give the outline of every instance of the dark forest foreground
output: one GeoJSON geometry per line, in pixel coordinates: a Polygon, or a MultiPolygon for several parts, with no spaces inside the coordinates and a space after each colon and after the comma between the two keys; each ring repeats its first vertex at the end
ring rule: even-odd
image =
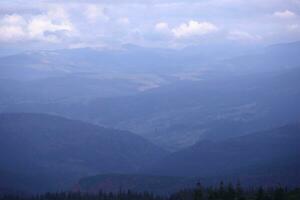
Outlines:
{"type": "Polygon", "coordinates": [[[159,196],[146,192],[142,193],[138,193],[130,191],[121,191],[117,193],[105,193],[100,191],[96,194],[92,194],[75,192],[67,192],[47,193],[40,195],[31,196],[27,195],[3,195],[0,200],[300,200],[300,188],[289,189],[280,186],[272,188],[265,188],[261,187],[257,188],[251,188],[243,189],[238,183],[235,187],[231,184],[225,185],[221,182],[218,187],[213,187],[205,188],[198,184],[196,188],[192,189],[183,189],[179,191],[168,196],[159,196]]]}

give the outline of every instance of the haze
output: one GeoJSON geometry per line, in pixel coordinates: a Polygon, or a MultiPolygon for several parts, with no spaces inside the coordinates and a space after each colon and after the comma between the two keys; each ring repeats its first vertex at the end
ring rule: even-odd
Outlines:
{"type": "Polygon", "coordinates": [[[112,196],[122,190],[130,190],[141,199],[148,199],[147,192],[157,195],[166,195],[160,199],[204,200],[208,199],[254,199],[255,194],[262,194],[262,190],[249,190],[249,188],[270,188],[264,194],[272,199],[281,199],[275,195],[285,195],[285,200],[296,199],[299,195],[300,173],[300,123],[300,0],[213,0],[191,1],[184,0],[140,1],[129,0],[103,1],[1,0],[0,8],[0,199],[15,199],[4,195],[18,195],[22,199],[38,193],[52,192],[39,198],[47,200],[47,195],[65,198],[64,194],[56,191],[76,192],[74,198],[81,192],[86,195],[82,199],[91,199],[87,194],[97,194],[93,198],[105,198],[106,193],[112,192],[111,200],[118,199],[123,195],[129,200],[134,200],[130,193],[119,196],[112,196]],[[224,184],[228,184],[226,191],[235,197],[223,197],[224,184]],[[242,184],[245,197],[240,197],[242,184]],[[237,184],[233,190],[230,183],[237,184]]]}

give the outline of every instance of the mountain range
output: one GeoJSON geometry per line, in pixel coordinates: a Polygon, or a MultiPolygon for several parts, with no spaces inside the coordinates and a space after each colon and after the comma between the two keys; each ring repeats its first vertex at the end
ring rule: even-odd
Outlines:
{"type": "Polygon", "coordinates": [[[297,187],[300,183],[299,159],[300,155],[300,124],[296,123],[264,131],[232,138],[217,142],[209,141],[201,141],[191,147],[185,149],[177,152],[168,154],[159,161],[154,164],[149,166],[138,174],[110,174],[100,175],[82,178],[74,186],[74,190],[83,192],[94,193],[98,191],[112,192],[125,191],[129,190],[140,192],[149,191],[158,194],[169,194],[181,188],[194,188],[198,182],[209,186],[214,186],[219,185],[220,181],[234,184],[239,183],[245,187],[262,185],[268,187],[282,185],[289,187],[297,187]]]}
{"type": "Polygon", "coordinates": [[[165,155],[165,151],[142,138],[130,132],[103,128],[97,126],[82,122],[44,114],[14,113],[16,114],[0,114],[0,159],[1,185],[8,187],[32,191],[44,191],[65,189],[69,187],[77,180],[81,177],[101,173],[134,173],[154,162],[165,155]]]}
{"type": "Polygon", "coordinates": [[[121,131],[103,128],[83,122],[71,120],[60,117],[42,114],[17,113],[13,114],[0,114],[1,141],[0,145],[1,159],[0,171],[1,179],[0,188],[12,188],[21,191],[53,191],[72,187],[77,190],[90,192],[94,192],[98,190],[115,191],[121,186],[125,189],[130,189],[138,191],[147,190],[159,193],[169,193],[174,191],[178,188],[191,187],[199,180],[207,184],[215,184],[220,180],[236,182],[239,180],[250,185],[273,185],[279,183],[291,186],[299,185],[299,156],[300,128],[299,123],[284,126],[266,131],[231,138],[220,141],[201,141],[192,146],[174,153],[167,152],[136,135],[126,131],[121,131]],[[87,176],[93,176],[81,179],[87,176]]]}
{"type": "Polygon", "coordinates": [[[169,155],[156,165],[155,171],[160,174],[176,176],[192,176],[208,178],[218,178],[223,177],[225,180],[229,178],[236,181],[239,180],[248,184],[275,185],[279,183],[286,185],[291,185],[298,186],[299,182],[300,173],[299,169],[300,165],[299,159],[300,155],[300,149],[299,145],[300,139],[300,124],[296,123],[265,131],[250,134],[243,136],[235,137],[216,142],[212,141],[201,141],[189,148],[169,155]]]}
{"type": "Polygon", "coordinates": [[[198,180],[211,184],[220,180],[231,181],[241,181],[250,184],[270,185],[280,183],[291,186],[299,184],[299,160],[300,74],[300,41],[254,49],[246,49],[228,46],[209,48],[198,46],[180,49],[167,49],[147,48],[130,45],[125,45],[119,49],[95,49],[89,48],[26,52],[0,58],[0,191],[27,191],[31,192],[52,191],[78,186],[77,190],[92,191],[100,189],[114,191],[123,183],[130,189],[141,191],[145,188],[159,193],[164,191],[157,187],[152,187],[154,182],[171,192],[176,187],[191,186],[198,180]]]}

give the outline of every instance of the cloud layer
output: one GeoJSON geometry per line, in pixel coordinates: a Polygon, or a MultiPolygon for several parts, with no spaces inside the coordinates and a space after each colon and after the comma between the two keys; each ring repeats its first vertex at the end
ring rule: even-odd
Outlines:
{"type": "Polygon", "coordinates": [[[133,0],[97,1],[92,0],[80,1],[47,0],[43,1],[29,0],[26,5],[19,0],[2,0],[0,4],[0,44],[7,45],[25,43],[29,46],[39,43],[45,47],[55,44],[61,47],[69,48],[89,46],[100,47],[104,46],[113,47],[128,43],[147,46],[173,47],[182,46],[220,41],[225,42],[260,43],[264,44],[300,40],[300,0],[255,0],[251,1],[235,0],[204,0],[200,1],[186,0],[164,0],[160,1],[152,0],[139,1],[133,0]]]}
{"type": "Polygon", "coordinates": [[[50,42],[60,42],[63,37],[71,36],[71,33],[74,32],[74,28],[70,20],[66,16],[63,9],[52,9],[45,13],[27,17],[17,14],[7,14],[2,17],[0,23],[0,41],[3,42],[33,41],[50,42]]]}

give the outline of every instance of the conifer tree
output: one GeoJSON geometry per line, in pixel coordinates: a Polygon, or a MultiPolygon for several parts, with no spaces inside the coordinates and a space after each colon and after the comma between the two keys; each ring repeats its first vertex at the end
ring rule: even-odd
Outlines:
{"type": "Polygon", "coordinates": [[[203,194],[202,187],[200,181],[199,183],[198,181],[197,186],[194,193],[194,200],[203,200],[203,194]]]}

